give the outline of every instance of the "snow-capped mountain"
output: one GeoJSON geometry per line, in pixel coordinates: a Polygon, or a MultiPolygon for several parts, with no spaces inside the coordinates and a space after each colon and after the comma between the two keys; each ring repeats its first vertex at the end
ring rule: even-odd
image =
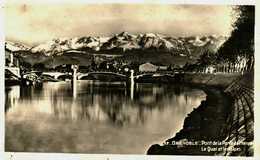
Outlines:
{"type": "Polygon", "coordinates": [[[97,37],[92,37],[88,36],[90,37],[85,37],[67,38],[57,38],[47,42],[31,48],[31,52],[36,53],[44,53],[45,55],[62,54],[64,54],[62,52],[64,51],[76,49],[80,49],[87,48],[94,51],[98,51],[103,43],[107,42],[108,38],[104,37],[101,38],[97,37]]]}
{"type": "Polygon", "coordinates": [[[141,34],[137,35],[133,35],[126,32],[121,32],[123,33],[117,34],[113,37],[106,43],[105,42],[101,49],[103,50],[120,49],[124,51],[135,49],[143,49],[141,50],[150,49],[157,49],[163,51],[170,51],[174,49],[176,49],[177,46],[166,39],[164,38],[167,38],[163,35],[156,34],[152,33],[141,34]]]}
{"type": "Polygon", "coordinates": [[[151,49],[155,49],[160,52],[170,52],[174,54],[178,54],[187,55],[197,54],[197,52],[208,49],[214,52],[216,52],[219,47],[223,44],[226,39],[225,37],[221,36],[207,36],[181,37],[176,37],[178,38],[172,37],[166,37],[168,36],[158,34],[150,33],[135,35],[130,34],[126,32],[122,32],[124,33],[118,34],[113,37],[106,43],[101,47],[102,50],[121,49],[124,51],[135,49],[136,50],[140,49],[143,50],[151,49]]]}
{"type": "Polygon", "coordinates": [[[227,40],[227,37],[221,36],[211,35],[209,36],[197,36],[183,37],[179,37],[178,40],[182,42],[189,52],[194,55],[194,54],[199,55],[205,51],[206,50],[208,50],[212,52],[217,52],[218,48],[227,40]]]}
{"type": "Polygon", "coordinates": [[[222,36],[217,36],[213,35],[207,36],[174,37],[159,34],[149,33],[135,35],[125,32],[109,37],[97,37],[87,36],[71,38],[56,38],[44,43],[35,46],[31,48],[21,44],[9,42],[6,42],[5,47],[12,51],[23,51],[21,52],[17,52],[16,56],[19,56],[23,61],[32,65],[40,63],[47,65],[45,66],[53,67],[65,64],[75,64],[86,65],[90,64],[93,57],[99,55],[101,59],[105,60],[104,55],[118,55],[117,60],[123,61],[129,63],[139,63],[152,62],[162,64],[174,64],[183,65],[188,62],[190,63],[194,62],[206,51],[216,52],[219,47],[224,43],[227,38],[222,36]]]}
{"type": "Polygon", "coordinates": [[[111,38],[105,43],[102,45],[101,49],[103,50],[120,49],[125,51],[126,50],[137,49],[141,48],[138,43],[138,40],[136,35],[133,35],[126,32],[121,32],[123,33],[117,34],[111,38]]]}
{"type": "Polygon", "coordinates": [[[151,33],[140,34],[136,35],[126,32],[122,32],[121,34],[116,34],[110,38],[108,37],[91,37],[91,36],[71,38],[58,38],[39,45],[31,48],[31,52],[36,53],[44,53],[44,55],[63,54],[64,51],[73,50],[81,50],[97,52],[100,51],[113,51],[123,52],[131,50],[144,50],[155,49],[158,51],[166,52],[170,52],[174,54],[190,55],[194,52],[197,52],[202,49],[208,49],[215,51],[226,39],[221,36],[204,36],[182,37],[171,37],[163,35],[151,33]]]}
{"type": "Polygon", "coordinates": [[[5,44],[5,49],[6,49],[13,52],[16,51],[25,50],[29,50],[30,48],[30,47],[23,44],[9,41],[6,41],[5,44]]]}

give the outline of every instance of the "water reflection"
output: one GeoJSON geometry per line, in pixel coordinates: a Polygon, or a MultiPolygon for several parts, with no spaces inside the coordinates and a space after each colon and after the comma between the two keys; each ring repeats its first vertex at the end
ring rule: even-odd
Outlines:
{"type": "Polygon", "coordinates": [[[73,89],[70,82],[49,82],[37,87],[26,87],[14,86],[6,89],[6,151],[27,151],[58,152],[104,153],[125,153],[144,154],[150,144],[162,142],[177,132],[182,126],[185,116],[200,104],[201,100],[205,99],[205,95],[203,91],[182,86],[150,84],[135,84],[134,96],[124,83],[105,83],[89,81],[81,81],[77,83],[77,99],[73,93],[73,89]]]}

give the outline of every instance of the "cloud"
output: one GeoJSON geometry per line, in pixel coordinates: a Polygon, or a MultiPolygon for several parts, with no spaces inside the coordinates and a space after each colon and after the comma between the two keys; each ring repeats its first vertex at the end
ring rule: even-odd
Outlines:
{"type": "Polygon", "coordinates": [[[231,6],[225,6],[193,5],[151,4],[69,4],[63,4],[65,5],[51,4],[10,4],[5,7],[5,30],[7,38],[28,43],[39,43],[57,37],[69,37],[89,35],[98,36],[108,36],[123,31],[138,33],[151,32],[157,32],[163,34],[175,36],[188,35],[221,34],[227,34],[230,32],[232,19],[231,14],[231,6]]]}

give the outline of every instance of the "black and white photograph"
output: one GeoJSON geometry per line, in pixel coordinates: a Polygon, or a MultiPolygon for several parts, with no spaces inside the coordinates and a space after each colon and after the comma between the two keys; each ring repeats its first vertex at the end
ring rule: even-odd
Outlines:
{"type": "Polygon", "coordinates": [[[255,28],[255,5],[200,4],[120,3],[74,3],[73,1],[65,3],[25,3],[21,1],[16,3],[5,3],[4,12],[4,67],[4,151],[9,152],[93,154],[203,156],[254,157],[254,110],[255,28]]]}

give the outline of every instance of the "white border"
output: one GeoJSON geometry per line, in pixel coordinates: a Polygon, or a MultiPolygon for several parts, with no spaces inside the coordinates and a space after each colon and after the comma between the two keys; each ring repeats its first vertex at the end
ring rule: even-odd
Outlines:
{"type": "Polygon", "coordinates": [[[110,3],[144,3],[163,4],[216,4],[235,5],[255,5],[256,0],[7,0],[9,1],[6,0],[6,2],[11,3],[58,3],[56,4],[65,3],[87,3],[91,4],[110,3]]]}
{"type": "MultiPolygon", "coordinates": [[[[246,159],[243,157],[222,157],[188,156],[158,156],[136,155],[121,155],[99,154],[72,154],[50,153],[4,153],[4,102],[4,58],[0,58],[0,70],[1,68],[0,77],[0,89],[1,93],[0,100],[1,107],[0,116],[0,137],[0,159],[2,158],[10,160],[32,160],[36,159],[41,160],[45,159],[62,160],[66,159],[73,160],[91,159],[96,160],[114,160],[135,159],[139,160],[144,159],[151,159],[153,160],[158,159],[162,160],[171,159],[199,159],[203,160],[212,159],[246,159]]],[[[8,3],[57,3],[55,4],[64,3],[90,3],[88,4],[97,3],[134,3],[171,4],[209,4],[240,5],[255,5],[257,0],[173,0],[170,1],[166,0],[153,0],[133,0],[129,1],[117,0],[68,0],[29,0],[8,0],[7,4],[8,3]]],[[[255,65],[256,71],[255,69],[255,115],[260,115],[259,101],[256,97],[259,97],[260,85],[256,83],[260,81],[260,72],[258,62],[260,55],[258,54],[255,54],[255,59],[256,59],[255,65]]],[[[254,158],[246,158],[247,159],[260,159],[260,135],[260,130],[257,126],[259,126],[260,121],[260,117],[256,116],[255,117],[255,154],[254,158]]],[[[4,31],[3,26],[4,10],[4,6],[2,1],[0,1],[0,25],[1,29],[0,34],[0,43],[1,41],[0,49],[1,57],[4,57],[4,31]]],[[[256,7],[256,18],[255,49],[255,53],[260,51],[260,33],[258,28],[260,27],[259,22],[260,16],[259,7],[256,7]]]]}

